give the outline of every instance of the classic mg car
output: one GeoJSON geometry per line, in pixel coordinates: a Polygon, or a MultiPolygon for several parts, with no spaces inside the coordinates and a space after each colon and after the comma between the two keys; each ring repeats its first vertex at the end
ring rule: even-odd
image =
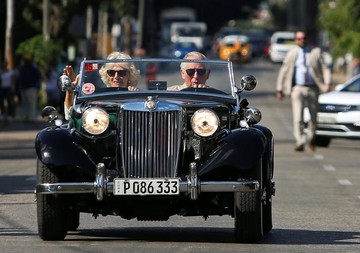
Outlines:
{"type": "MultiPolygon", "coordinates": [[[[272,229],[272,197],[275,191],[273,179],[273,134],[267,127],[257,124],[261,118],[261,113],[258,109],[248,107],[248,101],[240,97],[242,91],[255,89],[257,81],[252,75],[240,76],[233,68],[232,61],[208,60],[196,60],[134,59],[130,60],[84,60],[81,64],[78,83],[74,85],[67,76],[60,76],[59,85],[62,91],[70,90],[75,93],[73,108],[69,120],[64,122],[58,118],[56,110],[48,106],[43,109],[43,116],[52,124],[38,133],[35,142],[37,157],[37,183],[35,192],[37,204],[38,232],[42,240],[63,240],[68,232],[78,229],[80,213],[89,213],[96,217],[100,215],[114,215],[126,219],[136,219],[140,221],[164,221],[175,215],[204,217],[228,215],[234,218],[234,238],[240,242],[257,242],[272,229]],[[130,61],[140,74],[136,91],[123,88],[106,86],[101,77],[102,69],[130,61]],[[202,63],[208,75],[207,88],[189,88],[173,90],[171,86],[183,84],[179,64],[184,63],[202,63]],[[157,72],[150,81],[146,76],[146,67],[156,65],[157,72]]],[[[191,69],[186,74],[205,74],[199,69],[191,69]]]]}

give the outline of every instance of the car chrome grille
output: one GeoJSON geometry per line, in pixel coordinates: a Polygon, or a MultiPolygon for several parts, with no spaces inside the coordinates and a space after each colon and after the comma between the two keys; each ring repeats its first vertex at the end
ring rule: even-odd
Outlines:
{"type": "Polygon", "coordinates": [[[124,176],[133,178],[136,177],[143,178],[166,177],[176,177],[181,141],[182,122],[181,111],[133,111],[123,110],[121,114],[121,132],[120,143],[124,176]]]}

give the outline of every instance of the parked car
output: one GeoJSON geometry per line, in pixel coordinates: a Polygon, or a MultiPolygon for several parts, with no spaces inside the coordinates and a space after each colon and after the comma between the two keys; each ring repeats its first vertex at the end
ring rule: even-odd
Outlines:
{"type": "Polygon", "coordinates": [[[230,60],[234,62],[250,62],[252,58],[252,47],[249,40],[249,37],[245,35],[228,35],[221,39],[219,43],[219,59],[224,60],[230,60]]]}
{"type": "Polygon", "coordinates": [[[292,48],[296,46],[295,41],[294,43],[295,34],[294,32],[280,31],[274,33],[273,34],[270,39],[269,56],[271,61],[275,63],[282,63],[288,51],[292,49],[292,48]]]}
{"type": "Polygon", "coordinates": [[[173,49],[172,51],[173,57],[181,59],[188,53],[192,51],[198,51],[198,49],[194,42],[176,42],[174,43],[173,44],[173,49]]]}
{"type": "Polygon", "coordinates": [[[256,29],[253,29],[246,31],[245,35],[248,36],[250,44],[251,44],[252,51],[252,55],[255,57],[268,57],[267,50],[268,44],[271,36],[270,32],[266,30],[256,29]]]}
{"type": "Polygon", "coordinates": [[[241,27],[235,26],[222,26],[218,32],[217,32],[215,36],[220,39],[226,36],[231,35],[238,35],[243,33],[243,31],[239,28],[241,27]]]}
{"type": "Polygon", "coordinates": [[[329,93],[321,94],[319,97],[319,111],[317,115],[318,126],[316,132],[316,145],[326,147],[330,144],[332,138],[339,138],[360,139],[360,75],[357,75],[350,80],[345,84],[338,86],[335,91],[329,93]]]}
{"type": "Polygon", "coordinates": [[[248,106],[248,101],[240,96],[244,90],[252,90],[257,85],[255,77],[248,75],[241,78],[233,70],[232,61],[206,60],[127,59],[123,60],[84,60],[81,64],[78,85],[73,85],[67,76],[61,76],[59,82],[62,91],[71,90],[75,92],[73,108],[69,122],[61,122],[54,107],[48,106],[43,109],[43,116],[55,125],[47,127],[38,133],[35,140],[37,159],[37,179],[36,192],[38,231],[42,240],[63,240],[69,231],[74,231],[79,227],[79,213],[91,213],[95,218],[100,215],[114,215],[126,219],[136,219],[140,221],[163,221],[174,215],[207,217],[228,215],[234,218],[234,236],[240,242],[256,242],[272,229],[272,197],[275,191],[273,179],[274,167],[274,140],[270,129],[257,123],[261,120],[261,111],[248,106]],[[158,66],[157,78],[146,83],[144,72],[138,85],[139,91],[130,91],[126,88],[106,87],[99,76],[99,70],[120,62],[133,62],[139,71],[150,64],[158,66]],[[206,83],[212,88],[189,88],[178,91],[171,91],[167,87],[183,83],[178,69],[181,62],[204,62],[209,77],[206,83]]]}
{"type": "Polygon", "coordinates": [[[241,35],[243,34],[242,30],[239,27],[235,26],[224,26],[220,28],[220,29],[214,36],[211,50],[214,57],[218,57],[219,55],[219,44],[222,39],[226,36],[233,35],[241,35]]]}

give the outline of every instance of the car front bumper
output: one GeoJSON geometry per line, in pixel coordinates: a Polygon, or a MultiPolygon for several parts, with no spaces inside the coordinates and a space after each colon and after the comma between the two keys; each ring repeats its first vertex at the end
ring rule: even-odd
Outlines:
{"type": "MultiPolygon", "coordinates": [[[[82,182],[50,183],[42,183],[36,185],[35,194],[95,194],[97,201],[102,201],[105,195],[113,195],[114,191],[114,182],[105,180],[105,165],[101,163],[97,165],[97,170],[94,182],[82,182]]],[[[197,172],[194,164],[190,171],[190,175],[186,181],[180,181],[180,193],[184,193],[189,195],[191,199],[195,200],[201,192],[249,192],[258,191],[260,188],[260,184],[258,180],[240,181],[200,181],[197,177],[197,172]]]]}
{"type": "Polygon", "coordinates": [[[316,136],[322,136],[338,138],[351,138],[356,139],[360,138],[360,112],[356,111],[351,112],[327,113],[319,112],[317,116],[317,125],[316,136]]]}

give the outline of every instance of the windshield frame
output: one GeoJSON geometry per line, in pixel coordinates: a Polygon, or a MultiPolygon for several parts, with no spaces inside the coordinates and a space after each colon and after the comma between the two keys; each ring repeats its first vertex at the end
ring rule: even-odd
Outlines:
{"type": "MultiPolygon", "coordinates": [[[[224,66],[224,70],[227,69],[227,76],[228,80],[225,80],[225,83],[229,83],[230,87],[228,89],[229,94],[225,96],[232,96],[234,99],[236,96],[236,87],[234,75],[233,70],[233,66],[231,61],[216,60],[205,60],[183,59],[159,59],[155,58],[141,59],[134,58],[136,59],[131,59],[93,60],[89,60],[85,59],[81,62],[80,67],[79,80],[78,84],[76,88],[76,99],[86,100],[87,97],[94,97],[94,94],[90,95],[85,95],[80,92],[82,87],[86,81],[86,73],[85,67],[89,64],[98,64],[102,65],[107,63],[130,62],[137,64],[144,64],[154,62],[152,63],[163,64],[172,63],[180,65],[183,62],[190,62],[203,63],[209,65],[220,65],[224,66]]],[[[144,91],[141,90],[137,91],[132,91],[130,92],[142,93],[149,93],[153,94],[160,93],[164,96],[164,93],[156,90],[148,90],[144,91]]],[[[113,91],[119,95],[128,93],[129,91],[124,88],[119,88],[118,90],[113,91]]],[[[196,92],[200,94],[200,95],[209,94],[205,90],[202,92],[196,92]]],[[[169,94],[173,94],[173,91],[165,91],[169,94]]],[[[106,92],[102,97],[106,95],[112,92],[106,92]]],[[[191,93],[196,93],[195,91],[191,93]]]]}

